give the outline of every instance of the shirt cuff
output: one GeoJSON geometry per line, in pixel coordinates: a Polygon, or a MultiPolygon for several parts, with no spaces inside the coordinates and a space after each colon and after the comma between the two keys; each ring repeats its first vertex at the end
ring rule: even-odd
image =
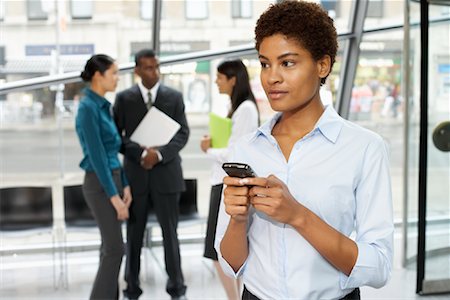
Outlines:
{"type": "Polygon", "coordinates": [[[243,274],[247,261],[248,260],[245,261],[238,271],[235,272],[233,269],[223,257],[218,252],[218,257],[219,263],[222,268],[222,269],[224,272],[226,274],[233,277],[234,279],[238,279],[243,274]]]}
{"type": "Polygon", "coordinates": [[[141,159],[142,159],[147,155],[148,151],[145,149],[144,149],[141,154],[141,159]]]}
{"type": "Polygon", "coordinates": [[[367,243],[357,242],[358,252],[357,260],[349,276],[341,273],[340,280],[340,285],[342,289],[349,289],[359,287],[366,285],[376,288],[384,286],[390,277],[390,269],[389,263],[378,263],[376,259],[379,255],[373,246],[367,243]]]}
{"type": "Polygon", "coordinates": [[[155,150],[158,157],[158,161],[161,162],[163,159],[162,155],[159,150],[155,150]]]}

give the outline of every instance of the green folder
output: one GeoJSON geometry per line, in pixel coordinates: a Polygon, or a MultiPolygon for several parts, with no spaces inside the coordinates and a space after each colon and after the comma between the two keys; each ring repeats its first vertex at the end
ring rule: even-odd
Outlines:
{"type": "Polygon", "coordinates": [[[232,122],[230,118],[225,118],[218,115],[214,113],[209,113],[209,127],[211,139],[211,146],[214,148],[227,148],[229,138],[230,138],[232,126],[232,122]]]}

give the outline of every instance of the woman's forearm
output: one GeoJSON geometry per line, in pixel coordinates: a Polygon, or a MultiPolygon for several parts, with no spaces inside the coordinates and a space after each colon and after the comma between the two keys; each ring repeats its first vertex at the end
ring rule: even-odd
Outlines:
{"type": "Polygon", "coordinates": [[[247,221],[236,221],[235,219],[231,218],[224,236],[221,242],[220,247],[221,253],[224,259],[228,262],[235,272],[239,270],[244,263],[247,258],[248,254],[247,224],[247,221]]]}

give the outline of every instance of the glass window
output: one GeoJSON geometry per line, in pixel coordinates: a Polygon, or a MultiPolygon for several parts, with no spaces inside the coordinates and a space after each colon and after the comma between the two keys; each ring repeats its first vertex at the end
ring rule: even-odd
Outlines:
{"type": "MultiPolygon", "coordinates": [[[[367,10],[367,17],[370,18],[379,18],[383,17],[384,1],[382,0],[371,0],[373,1],[369,1],[369,4],[367,10]]],[[[397,1],[400,2],[402,1],[397,1]]]]}
{"type": "Polygon", "coordinates": [[[231,3],[232,9],[232,17],[235,18],[251,18],[252,16],[252,1],[250,0],[232,0],[231,3]]]}
{"type": "Polygon", "coordinates": [[[141,18],[145,20],[151,20],[153,17],[154,1],[152,0],[141,0],[140,3],[140,10],[141,18]]]}
{"type": "Polygon", "coordinates": [[[392,1],[370,0],[368,6],[367,13],[367,17],[364,23],[364,29],[374,29],[382,27],[403,25],[404,11],[404,0],[400,1],[392,1]]]}
{"type": "Polygon", "coordinates": [[[326,10],[327,10],[330,17],[334,19],[334,24],[337,30],[338,34],[349,33],[349,27],[350,23],[349,21],[353,6],[356,1],[340,0],[307,0],[305,1],[317,3],[322,6],[326,10]]]}
{"type": "Polygon", "coordinates": [[[71,14],[73,19],[88,19],[92,18],[93,9],[93,5],[92,0],[71,0],[71,14]]]}
{"type": "Polygon", "coordinates": [[[5,1],[1,0],[3,1],[0,1],[0,20],[3,20],[4,19],[5,11],[5,1]]]}
{"type": "MultiPolygon", "coordinates": [[[[360,46],[361,50],[350,102],[349,119],[381,135],[384,139],[389,149],[393,187],[394,217],[398,220],[402,215],[403,192],[401,183],[402,179],[403,155],[403,113],[404,101],[401,91],[401,65],[403,49],[403,30],[398,30],[364,35],[360,46]]],[[[410,72],[417,74],[421,72],[410,72]]]]}
{"type": "MultiPolygon", "coordinates": [[[[426,236],[425,277],[425,281],[438,280],[442,282],[450,279],[450,238],[450,152],[444,150],[443,144],[449,146],[448,133],[446,136],[443,129],[444,124],[450,121],[450,22],[432,24],[429,28],[428,67],[428,124],[427,168],[426,199],[426,236]],[[434,251],[435,255],[431,255],[434,251]]],[[[430,8],[444,12],[448,12],[448,7],[431,5],[430,8]]],[[[419,40],[420,34],[414,37],[419,40]]],[[[414,86],[421,86],[414,82],[414,86]]]]}
{"type": "Polygon", "coordinates": [[[46,20],[48,17],[48,11],[47,7],[43,7],[46,3],[44,1],[38,0],[27,0],[27,11],[28,19],[31,20],[46,20]]]}
{"type": "Polygon", "coordinates": [[[339,11],[340,3],[336,0],[321,0],[321,5],[324,9],[328,11],[329,16],[334,19],[338,17],[339,17],[339,11]]]}
{"type": "Polygon", "coordinates": [[[171,45],[185,52],[200,50],[212,50],[223,49],[229,46],[231,41],[241,44],[250,44],[254,43],[254,29],[257,19],[263,11],[267,9],[269,5],[276,1],[270,0],[265,0],[251,1],[252,13],[250,18],[243,18],[233,19],[232,6],[229,1],[214,1],[213,4],[207,7],[208,18],[204,19],[200,22],[192,22],[192,19],[187,20],[185,17],[188,3],[204,3],[210,3],[206,1],[196,1],[194,0],[185,2],[180,0],[162,1],[164,17],[161,23],[161,53],[164,43],[171,45]],[[190,43],[195,42],[200,42],[206,45],[207,43],[207,48],[190,47],[186,42],[190,43]]]}
{"type": "Polygon", "coordinates": [[[205,0],[186,0],[185,5],[186,3],[186,19],[207,19],[208,17],[208,2],[205,0]]]}

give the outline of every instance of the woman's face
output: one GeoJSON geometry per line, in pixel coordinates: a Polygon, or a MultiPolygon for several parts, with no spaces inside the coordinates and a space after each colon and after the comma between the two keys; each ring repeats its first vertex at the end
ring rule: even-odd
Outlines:
{"type": "Polygon", "coordinates": [[[118,67],[116,63],[113,63],[99,78],[101,85],[105,91],[106,92],[112,92],[116,89],[119,78],[118,67]]]}
{"type": "Polygon", "coordinates": [[[280,34],[277,34],[264,38],[260,45],[259,52],[259,57],[261,64],[261,70],[260,77],[263,88],[268,98],[272,108],[276,111],[289,112],[296,112],[314,101],[320,102],[319,90],[320,86],[320,78],[325,77],[329,71],[329,64],[327,68],[328,57],[317,61],[313,59],[309,51],[302,47],[299,43],[280,34]]]}
{"type": "Polygon", "coordinates": [[[231,77],[229,80],[224,74],[217,72],[217,77],[215,82],[217,85],[220,93],[222,94],[226,94],[230,96],[232,95],[233,90],[235,83],[236,77],[231,77]]]}

